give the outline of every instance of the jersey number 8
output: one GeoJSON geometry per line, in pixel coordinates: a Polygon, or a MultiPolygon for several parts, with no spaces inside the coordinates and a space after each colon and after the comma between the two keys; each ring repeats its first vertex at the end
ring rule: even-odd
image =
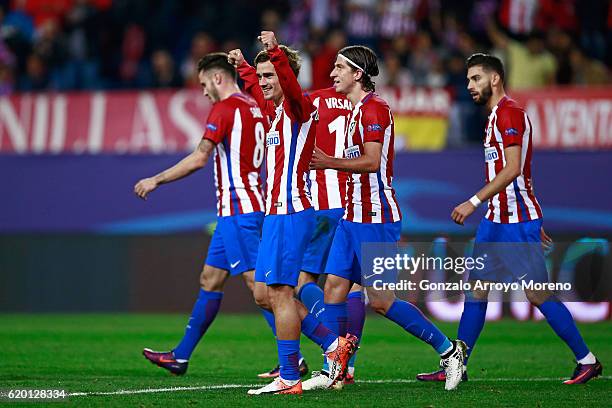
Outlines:
{"type": "Polygon", "coordinates": [[[263,123],[257,122],[255,126],[255,136],[256,142],[254,151],[253,162],[254,167],[259,168],[261,165],[264,157],[265,139],[265,131],[263,123]]]}

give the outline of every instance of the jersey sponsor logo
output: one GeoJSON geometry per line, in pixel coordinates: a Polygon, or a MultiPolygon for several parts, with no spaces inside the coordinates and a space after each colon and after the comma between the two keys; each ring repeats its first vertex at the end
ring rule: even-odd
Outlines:
{"type": "Polygon", "coordinates": [[[519,133],[517,129],[515,128],[509,128],[505,130],[504,134],[507,136],[517,136],[519,133]]]}
{"type": "Polygon", "coordinates": [[[325,101],[326,104],[328,109],[339,109],[352,110],[352,106],[350,102],[346,99],[341,99],[333,97],[329,98],[326,98],[325,101]]]}
{"type": "Polygon", "coordinates": [[[497,150],[495,147],[489,147],[485,149],[485,161],[488,162],[494,161],[498,159],[499,158],[497,150]]]}
{"type": "Polygon", "coordinates": [[[276,146],[280,145],[280,135],[279,131],[271,131],[267,133],[266,140],[266,146],[276,146]]]}
{"type": "Polygon", "coordinates": [[[383,130],[382,129],[382,126],[379,124],[372,124],[368,125],[367,128],[366,128],[368,132],[379,131],[383,130]]]}
{"type": "Polygon", "coordinates": [[[210,129],[212,131],[216,131],[218,129],[217,126],[211,123],[208,123],[206,126],[206,128],[210,129]]]}
{"type": "Polygon", "coordinates": [[[255,107],[251,107],[250,110],[253,117],[254,118],[263,118],[263,114],[261,112],[260,108],[255,107]]]}
{"type": "Polygon", "coordinates": [[[348,147],[348,148],[344,150],[344,157],[348,159],[353,159],[357,158],[361,156],[359,146],[354,146],[348,147]]]}

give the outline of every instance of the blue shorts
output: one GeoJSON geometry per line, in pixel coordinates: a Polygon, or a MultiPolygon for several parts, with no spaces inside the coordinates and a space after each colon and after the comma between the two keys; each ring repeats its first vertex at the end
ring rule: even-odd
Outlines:
{"type": "Polygon", "coordinates": [[[508,283],[526,281],[533,281],[539,283],[548,282],[548,273],[546,267],[544,252],[541,245],[540,231],[542,224],[542,219],[510,224],[495,223],[485,218],[481,222],[477,231],[474,246],[474,258],[483,257],[484,261],[484,269],[473,268],[470,272],[469,279],[508,283]]]}
{"type": "Polygon", "coordinates": [[[338,223],[342,218],[345,212],[343,208],[333,209],[315,211],[315,216],[316,226],[305,253],[302,264],[302,271],[308,272],[314,274],[321,274],[326,266],[328,256],[338,223]]]}
{"type": "Polygon", "coordinates": [[[310,208],[300,212],[284,215],[267,215],[264,220],[262,232],[262,237],[256,267],[255,278],[256,282],[264,282],[268,285],[281,285],[296,286],[301,268],[304,254],[309,241],[313,234],[315,223],[314,209],[310,208]]]}
{"type": "Polygon", "coordinates": [[[401,222],[372,224],[368,223],[358,223],[349,221],[342,219],[338,224],[324,273],[342,277],[352,282],[367,286],[372,284],[362,279],[362,270],[361,266],[362,258],[362,244],[371,243],[396,243],[400,240],[401,228],[401,222]]]}
{"type": "Polygon", "coordinates": [[[218,217],[216,228],[209,246],[208,253],[205,264],[211,266],[229,271],[231,276],[239,274],[255,269],[264,216],[264,212],[255,212],[251,213],[231,216],[218,217]]]}

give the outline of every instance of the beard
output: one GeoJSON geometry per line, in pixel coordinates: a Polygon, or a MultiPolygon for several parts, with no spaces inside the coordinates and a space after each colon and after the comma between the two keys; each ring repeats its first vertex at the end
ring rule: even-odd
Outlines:
{"type": "Polygon", "coordinates": [[[483,105],[487,104],[492,95],[492,89],[491,85],[488,85],[487,87],[483,89],[482,93],[478,95],[478,99],[474,102],[478,105],[483,105]]]}
{"type": "Polygon", "coordinates": [[[220,99],[218,90],[213,86],[211,86],[209,90],[209,95],[213,103],[215,103],[219,101],[220,99]]]}

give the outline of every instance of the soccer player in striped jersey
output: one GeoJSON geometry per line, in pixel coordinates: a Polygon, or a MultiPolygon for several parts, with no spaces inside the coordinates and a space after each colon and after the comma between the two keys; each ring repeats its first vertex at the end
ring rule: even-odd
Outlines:
{"type": "MultiPolygon", "coordinates": [[[[378,75],[377,57],[372,50],[363,46],[348,46],[339,51],[331,76],[336,90],[347,95],[353,106],[347,131],[347,143],[343,158],[335,158],[315,148],[310,168],[319,169],[329,168],[350,173],[348,185],[348,202],[344,217],[338,225],[326,267],[325,302],[324,324],[339,334],[345,331],[347,298],[352,282],[365,285],[372,308],[412,334],[428,343],[440,354],[447,373],[446,390],[455,389],[460,382],[465,346],[461,341],[452,342],[413,305],[396,298],[393,291],[375,290],[370,286],[373,281],[361,273],[362,244],[375,243],[396,243],[400,240],[401,224],[401,214],[392,184],[394,151],[394,127],[392,115],[388,104],[374,93],[375,86],[370,77],[378,75]]],[[[313,388],[319,388],[314,376],[312,382],[313,388]]]]}
{"type": "MultiPolygon", "coordinates": [[[[297,296],[310,312],[319,318],[324,311],[323,291],[316,283],[325,266],[337,224],[344,214],[344,208],[346,204],[346,188],[348,174],[331,169],[310,170],[309,178],[312,203],[315,210],[315,229],[304,254],[301,271],[295,291],[297,296]]],[[[306,93],[316,110],[314,125],[315,129],[315,146],[332,156],[342,157],[345,140],[345,129],[352,106],[344,94],[339,93],[332,87],[306,93]]],[[[363,289],[358,285],[354,285],[349,294],[347,303],[348,323],[348,332],[360,339],[365,319],[365,307],[363,289]]],[[[253,94],[264,111],[274,112],[273,107],[264,99],[259,87],[255,70],[245,64],[241,70],[241,75],[245,81],[245,89],[253,94]]],[[[342,383],[353,383],[356,352],[349,362],[348,372],[342,383]]],[[[229,54],[233,62],[239,66],[243,64],[244,59],[240,50],[232,50],[229,54]]],[[[279,375],[280,364],[268,371],[257,375],[261,378],[274,378],[279,375]]],[[[299,357],[301,377],[306,374],[308,367],[300,352],[299,357]]],[[[267,319],[274,333],[275,332],[274,319],[267,319]]]]}
{"type": "Polygon", "coordinates": [[[254,289],[254,272],[264,214],[264,205],[261,187],[260,170],[264,157],[264,139],[269,124],[254,99],[241,92],[237,84],[237,71],[228,61],[226,53],[210,53],[198,62],[198,76],[204,94],[213,103],[202,140],[194,151],[174,166],[152,177],[140,180],[135,186],[134,191],[143,200],[160,185],[178,180],[191,174],[204,166],[214,151],[214,173],[217,201],[217,225],[211,241],[203,270],[200,276],[200,290],[182,340],[171,352],[156,352],[146,348],[143,352],[145,358],[176,375],[181,375],[186,372],[189,359],[197,344],[217,315],[223,295],[223,289],[228,276],[241,275],[250,289],[254,289]]]}
{"type": "MultiPolygon", "coordinates": [[[[484,269],[472,269],[469,278],[473,288],[477,281],[488,282],[519,282],[523,281],[548,282],[548,278],[543,249],[553,243],[543,229],[542,210],[533,192],[531,170],[532,148],[532,124],[525,111],[513,100],[506,95],[504,88],[504,66],[497,57],[485,54],[475,54],[467,59],[467,87],[475,103],[486,106],[490,113],[484,137],[485,169],[486,185],[473,196],[453,209],[451,216],[456,223],[462,225],[481,203],[487,201],[487,211],[477,230],[475,241],[474,256],[486,252],[488,256],[484,269]]],[[[540,310],[553,330],[571,349],[577,361],[577,366],[571,378],[563,383],[570,384],[584,383],[602,373],[602,365],[589,350],[578,330],[571,314],[564,304],[548,291],[525,290],[526,298],[540,310]]],[[[457,336],[469,346],[468,356],[472,351],[484,325],[487,307],[488,290],[473,290],[466,294],[457,336]]],[[[444,373],[440,371],[416,376],[423,381],[444,381],[444,373]]],[[[468,378],[464,366],[464,379],[468,378]]]]}
{"type": "Polygon", "coordinates": [[[321,324],[294,296],[294,289],[298,282],[304,252],[313,232],[315,220],[307,184],[308,170],[314,146],[314,119],[315,109],[310,100],[304,96],[297,80],[299,69],[299,60],[296,52],[278,44],[273,32],[264,31],[259,38],[265,49],[255,57],[255,70],[260,88],[253,87],[253,68],[243,61],[233,58],[234,52],[230,53],[230,60],[238,65],[238,70],[247,87],[259,101],[265,112],[274,116],[270,130],[266,136],[266,160],[267,182],[266,210],[255,276],[255,298],[272,305],[275,321],[280,375],[271,383],[258,389],[248,390],[250,395],[271,394],[302,394],[302,387],[299,372],[299,345],[300,331],[321,346],[325,353],[331,371],[329,386],[333,385],[344,376],[350,358],[357,346],[354,336],[340,337],[321,324]]]}
{"type": "MultiPolygon", "coordinates": [[[[304,255],[302,270],[296,291],[298,297],[310,311],[321,320],[325,307],[323,289],[317,285],[319,277],[324,271],[338,222],[342,219],[347,200],[346,196],[348,173],[331,169],[312,169],[310,173],[310,188],[316,219],[316,228],[304,255]]],[[[345,141],[345,131],[352,108],[351,102],[341,93],[332,87],[311,91],[308,95],[317,111],[315,147],[331,156],[343,157],[345,141]]],[[[365,318],[365,307],[363,289],[360,285],[354,284],[347,298],[347,332],[361,339],[365,318]]],[[[356,352],[349,362],[348,371],[341,385],[354,383],[354,377],[356,352]]],[[[323,370],[328,371],[328,366],[324,363],[323,370]]]]}
{"type": "MultiPolygon", "coordinates": [[[[343,217],[346,200],[346,186],[348,174],[331,169],[310,170],[309,178],[311,198],[315,213],[315,229],[304,254],[301,272],[295,290],[299,300],[319,319],[324,310],[323,290],[317,284],[320,275],[324,269],[338,221],[343,217]]],[[[342,158],[345,138],[345,129],[352,106],[343,94],[336,92],[334,87],[312,91],[307,94],[316,109],[315,125],[315,146],[330,155],[342,158]]],[[[365,308],[363,290],[356,284],[349,295],[347,310],[348,316],[348,331],[360,339],[365,319],[365,308]]],[[[342,382],[353,383],[356,352],[350,360],[347,376],[342,382]]],[[[261,378],[273,378],[278,376],[280,367],[278,364],[273,370],[257,375],[261,378]]],[[[303,376],[303,369],[308,369],[304,359],[300,357],[300,372],[303,376]]]]}

